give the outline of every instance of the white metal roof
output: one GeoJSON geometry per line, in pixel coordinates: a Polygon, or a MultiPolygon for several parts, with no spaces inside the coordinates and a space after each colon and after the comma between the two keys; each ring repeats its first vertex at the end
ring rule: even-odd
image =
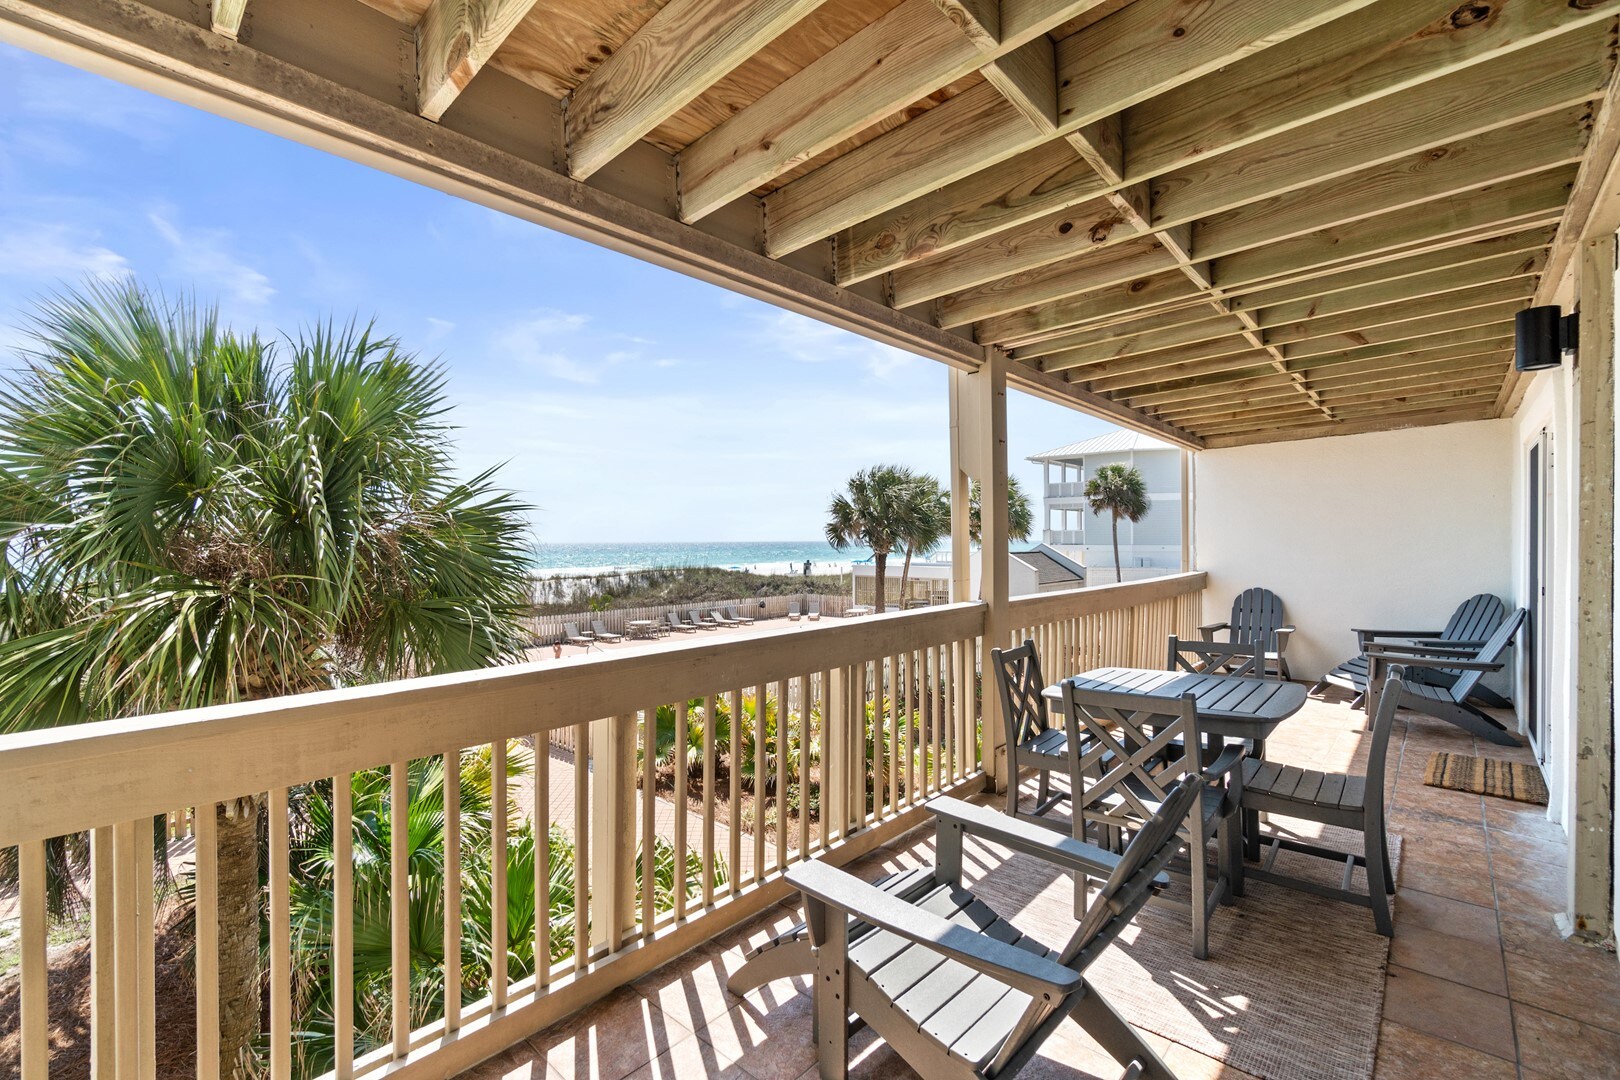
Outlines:
{"type": "Polygon", "coordinates": [[[1030,456],[1027,460],[1037,462],[1067,460],[1088,455],[1097,454],[1155,450],[1174,450],[1173,446],[1156,438],[1135,432],[1121,429],[1083,441],[1073,443],[1030,456]]]}

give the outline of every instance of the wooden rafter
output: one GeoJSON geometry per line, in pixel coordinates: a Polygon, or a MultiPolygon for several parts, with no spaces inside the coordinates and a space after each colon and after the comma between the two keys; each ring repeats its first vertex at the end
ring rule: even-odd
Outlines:
{"type": "Polygon", "coordinates": [[[658,11],[634,36],[591,72],[568,99],[565,121],[570,176],[586,179],[822,3],[824,0],[756,0],[747,4],[728,0],[675,0],[658,11]]]}
{"type": "Polygon", "coordinates": [[[418,111],[427,119],[439,120],[457,97],[533,7],[537,0],[433,0],[417,28],[418,111]]]}

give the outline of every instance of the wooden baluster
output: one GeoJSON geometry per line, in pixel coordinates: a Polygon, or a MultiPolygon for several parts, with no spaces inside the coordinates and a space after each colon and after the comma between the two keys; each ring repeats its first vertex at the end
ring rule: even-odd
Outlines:
{"type": "Polygon", "coordinates": [[[633,925],[635,896],[634,879],[635,802],[632,777],[634,768],[634,715],[621,715],[594,722],[591,726],[592,783],[589,828],[592,833],[590,849],[596,853],[591,875],[592,887],[590,893],[592,955],[620,950],[625,945],[625,932],[633,925]]]}
{"type": "Polygon", "coordinates": [[[533,810],[532,825],[535,847],[534,865],[536,908],[533,948],[537,994],[550,984],[552,966],[551,945],[551,908],[552,902],[550,876],[551,849],[550,828],[550,735],[549,731],[534,734],[535,766],[533,776],[533,810]]]}
{"type": "MultiPolygon", "coordinates": [[[[702,876],[700,882],[702,903],[706,909],[714,903],[714,877],[713,870],[716,851],[715,807],[717,766],[716,757],[716,734],[715,730],[717,694],[708,694],[704,700],[704,723],[702,740],[703,802],[701,853],[702,876]]],[[[732,725],[739,723],[739,717],[733,714],[732,725]]]]}
{"type": "Polygon", "coordinates": [[[958,671],[956,643],[948,643],[943,646],[944,694],[945,710],[943,716],[944,744],[944,780],[953,780],[955,776],[957,753],[957,677],[958,671]]]}
{"type": "Polygon", "coordinates": [[[764,816],[766,779],[768,775],[768,762],[766,740],[766,716],[768,685],[762,682],[754,687],[755,699],[753,775],[753,879],[757,883],[763,880],[765,867],[765,840],[766,830],[764,816]]]}
{"type": "Polygon", "coordinates": [[[809,818],[810,814],[809,781],[811,766],[811,706],[814,676],[810,674],[800,675],[798,682],[798,714],[799,746],[797,776],[799,833],[798,838],[798,856],[801,860],[808,857],[810,842],[809,818]]]}
{"type": "Polygon", "coordinates": [[[134,878],[137,1006],[136,1026],[138,1062],[136,1080],[156,1080],[155,937],[154,877],[155,871],[154,818],[144,817],[133,821],[135,874],[134,878]]]}
{"type": "Polygon", "coordinates": [[[47,1080],[49,1057],[49,1012],[48,1005],[45,841],[29,839],[18,846],[20,918],[20,1051],[22,1080],[47,1080]]]}
{"type": "Polygon", "coordinates": [[[732,721],[728,735],[728,773],[730,820],[728,831],[728,848],[730,892],[734,895],[743,887],[741,870],[742,844],[741,811],[742,803],[741,780],[741,717],[743,713],[743,693],[739,687],[733,690],[730,697],[732,721]]]}
{"type": "Polygon", "coordinates": [[[291,938],[289,800],[287,788],[277,788],[270,791],[267,799],[269,898],[270,1050],[270,1080],[292,1080],[292,997],[291,974],[292,947],[291,938]]]}
{"type": "MultiPolygon", "coordinates": [[[[196,1059],[196,1080],[219,1080],[220,1068],[219,902],[217,812],[199,813],[195,833],[194,858],[195,975],[196,1059]]],[[[215,811],[210,805],[204,810],[215,811]]]]}
{"type": "Polygon", "coordinates": [[[833,791],[832,776],[834,761],[832,746],[832,716],[834,711],[833,674],[830,668],[819,673],[817,733],[819,745],[819,769],[817,801],[819,810],[818,817],[819,846],[822,851],[829,847],[832,820],[835,815],[835,803],[832,798],[833,791]]]}
{"type": "Polygon", "coordinates": [[[460,808],[461,802],[461,752],[457,749],[446,752],[443,757],[444,779],[444,917],[443,921],[444,991],[444,1011],[446,1032],[454,1032],[461,1027],[462,952],[462,889],[460,808]]]}
{"type": "Polygon", "coordinates": [[[113,830],[102,826],[90,832],[91,900],[90,1043],[90,1080],[113,1080],[116,1072],[116,1032],[115,979],[113,830]]]}
{"type": "Polygon", "coordinates": [[[657,707],[650,706],[643,711],[642,738],[642,767],[641,851],[642,935],[645,939],[654,933],[657,922],[655,887],[656,781],[657,707]]]}
{"type": "Polygon", "coordinates": [[[587,721],[574,725],[574,833],[575,849],[574,872],[574,945],[573,966],[576,973],[588,964],[590,956],[590,928],[589,923],[591,890],[595,882],[591,861],[592,851],[590,832],[590,789],[589,755],[591,747],[587,721]]]}
{"type": "Polygon", "coordinates": [[[687,701],[683,699],[676,706],[675,786],[673,839],[675,875],[674,917],[677,922],[685,918],[687,900],[687,820],[689,815],[687,793],[689,718],[687,701]]]}
{"type": "Polygon", "coordinates": [[[390,766],[390,934],[392,1055],[398,1060],[409,1053],[411,1025],[409,992],[411,969],[409,895],[409,824],[408,761],[395,761],[390,766]]]}
{"type": "Polygon", "coordinates": [[[490,993],[492,1009],[499,1011],[506,1007],[510,977],[508,919],[508,790],[507,767],[508,748],[505,739],[497,739],[491,745],[492,796],[491,801],[491,872],[490,993]]]}
{"type": "Polygon", "coordinates": [[[772,802],[776,815],[776,869],[780,870],[786,867],[788,846],[787,829],[787,728],[789,721],[789,692],[790,680],[777,681],[776,732],[775,747],[776,765],[775,772],[776,784],[772,802]]]}
{"type": "MultiPolygon", "coordinates": [[[[333,889],[334,905],[332,939],[332,988],[334,1007],[334,1073],[338,1080],[348,1080],[353,1076],[354,1056],[354,963],[352,778],[346,771],[333,778],[333,889]]],[[[447,846],[449,830],[448,821],[453,819],[447,813],[447,846]]]]}
{"type": "Polygon", "coordinates": [[[846,833],[848,801],[845,775],[848,763],[848,752],[845,745],[847,728],[848,668],[828,670],[822,715],[823,731],[823,767],[824,775],[821,805],[823,828],[822,844],[824,849],[846,833]]]}

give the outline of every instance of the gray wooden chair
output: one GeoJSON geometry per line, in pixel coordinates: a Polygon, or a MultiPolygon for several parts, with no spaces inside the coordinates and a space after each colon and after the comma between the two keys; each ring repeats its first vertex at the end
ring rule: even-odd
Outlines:
{"type": "MultiPolygon", "coordinates": [[[[1062,683],[1066,712],[1074,737],[1084,736],[1087,740],[1071,753],[1071,814],[1076,825],[1095,826],[1104,845],[1117,847],[1121,837],[1136,833],[1158,814],[1172,785],[1186,775],[1204,778],[1199,802],[1177,827],[1188,858],[1180,870],[1189,884],[1193,955],[1200,960],[1208,957],[1208,923],[1218,905],[1232,902],[1230,883],[1233,864],[1241,859],[1241,828],[1238,819],[1242,772],[1236,767],[1247,757],[1243,746],[1226,747],[1205,764],[1194,695],[1160,696],[1079,689],[1072,680],[1062,683]],[[1209,871],[1207,852],[1210,840],[1217,840],[1219,857],[1214,874],[1209,871]]],[[[1077,914],[1086,883],[1077,881],[1077,914]]]]}
{"type": "Polygon", "coordinates": [[[716,630],[719,625],[703,615],[697,608],[690,608],[687,613],[688,620],[691,625],[701,630],[716,630]]]}
{"type": "Polygon", "coordinates": [[[1259,879],[1371,908],[1378,933],[1392,937],[1392,923],[1387,897],[1395,889],[1388,844],[1384,801],[1387,750],[1397,708],[1412,703],[1408,695],[1411,685],[1398,675],[1389,680],[1387,690],[1374,718],[1366,775],[1319,772],[1251,758],[1243,762],[1241,808],[1357,830],[1363,834],[1363,851],[1357,854],[1272,835],[1262,846],[1261,866],[1250,869],[1239,858],[1232,864],[1234,894],[1242,896],[1247,878],[1259,879]],[[1292,850],[1345,864],[1341,889],[1275,872],[1274,865],[1281,850],[1292,850]],[[1354,866],[1366,867],[1369,892],[1362,894],[1349,889],[1354,866]]]}
{"type": "Polygon", "coordinates": [[[616,643],[622,640],[624,636],[608,631],[603,620],[592,620],[592,631],[595,641],[609,643],[616,643]]]}
{"type": "MultiPolygon", "coordinates": [[[[1458,606],[1443,629],[1356,629],[1359,654],[1330,669],[1314,686],[1312,692],[1320,695],[1330,684],[1353,693],[1352,707],[1362,706],[1366,694],[1368,669],[1367,648],[1372,643],[1479,650],[1507,617],[1507,606],[1494,595],[1481,593],[1468,598],[1458,606]]],[[[1459,669],[1415,668],[1408,672],[1412,681],[1440,686],[1451,686],[1463,675],[1459,669]]],[[[1510,700],[1476,682],[1471,695],[1485,705],[1502,708],[1512,707],[1510,700]]]]}
{"type": "Polygon", "coordinates": [[[591,635],[580,631],[576,623],[566,621],[563,625],[563,636],[566,643],[579,646],[589,646],[594,642],[591,635]]]}
{"type": "Polygon", "coordinates": [[[1069,777],[1068,733],[1063,727],[1051,728],[1038,655],[1033,640],[1027,640],[1021,645],[1007,650],[992,649],[994,673],[1001,701],[1009,768],[1006,813],[1011,816],[1044,823],[1042,817],[1055,806],[1069,798],[1069,788],[1053,791],[1050,779],[1054,773],[1069,777]],[[1038,770],[1038,785],[1035,806],[1027,812],[1018,808],[1019,791],[1018,776],[1021,769],[1038,770]]]}
{"type": "Polygon", "coordinates": [[[936,819],[935,867],[893,876],[874,886],[818,860],[794,865],[786,877],[803,895],[805,923],[746,963],[727,985],[737,994],[784,975],[813,974],[815,1040],[822,1080],[847,1078],[849,1035],[861,1023],[871,1026],[920,1076],[941,1080],[1015,1076],[1033,1060],[1044,1042],[1066,1021],[1073,1020],[1126,1069],[1124,1076],[1173,1080],[1172,1074],[1139,1033],[1124,1021],[1085,978],[1086,970],[1131,921],[1151,894],[1166,882],[1161,872],[1178,847],[1177,824],[1193,811],[1202,794],[1203,779],[1191,775],[1172,787],[1123,853],[1117,855],[974,804],[938,797],[928,804],[936,819]],[[1022,933],[961,883],[965,836],[979,838],[1070,872],[1104,879],[1099,899],[1061,948],[1053,949],[1022,933]]]}
{"type": "Polygon", "coordinates": [[[1288,643],[1296,628],[1285,623],[1285,608],[1280,598],[1268,589],[1253,587],[1242,592],[1233,600],[1229,621],[1201,626],[1200,633],[1204,641],[1214,643],[1218,632],[1227,631],[1226,643],[1250,645],[1264,652],[1267,663],[1286,681],[1291,676],[1285,654],[1288,643]]]}
{"type": "Polygon", "coordinates": [[[1478,649],[1372,643],[1366,648],[1369,663],[1367,703],[1369,711],[1376,708],[1381,685],[1392,666],[1401,665],[1411,672],[1440,670],[1459,674],[1449,685],[1437,685],[1408,678],[1404,705],[1411,710],[1443,719],[1474,735],[1500,745],[1521,746],[1518,737],[1492,717],[1467,701],[1477,691],[1479,680],[1488,672],[1500,671],[1505,665],[1504,655],[1527,618],[1526,609],[1516,609],[1478,649]]]}
{"type": "Polygon", "coordinates": [[[677,612],[672,611],[667,613],[667,617],[670,627],[675,630],[683,633],[696,632],[697,627],[685,623],[677,612]]]}
{"type": "Polygon", "coordinates": [[[1192,642],[1170,635],[1168,639],[1168,654],[1166,669],[1171,671],[1182,670],[1195,673],[1208,673],[1265,678],[1269,667],[1266,656],[1254,645],[1246,643],[1192,642]]]}

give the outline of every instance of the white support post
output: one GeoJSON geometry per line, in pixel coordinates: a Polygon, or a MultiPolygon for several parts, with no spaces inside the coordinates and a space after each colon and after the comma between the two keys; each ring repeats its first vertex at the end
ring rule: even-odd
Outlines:
{"type": "Polygon", "coordinates": [[[1192,519],[1194,504],[1192,488],[1192,451],[1182,450],[1180,454],[1180,510],[1181,514],[1180,529],[1180,570],[1187,573],[1193,569],[1192,533],[1192,519]]]}
{"type": "Polygon", "coordinates": [[[1579,413],[1576,666],[1574,746],[1570,755],[1575,814],[1571,825],[1570,908],[1558,918],[1565,936],[1596,943],[1610,936],[1615,902],[1614,843],[1614,644],[1615,322],[1616,236],[1607,232],[1580,244],[1577,267],[1580,317],[1576,380],[1579,413]]]}
{"type": "Polygon", "coordinates": [[[951,371],[951,400],[953,600],[967,597],[970,570],[968,536],[968,499],[970,479],[980,481],[980,507],[979,594],[988,607],[979,665],[985,679],[981,710],[984,767],[1003,791],[1006,783],[1005,751],[998,696],[990,689],[990,649],[1006,644],[1009,592],[1006,376],[1010,361],[1002,351],[987,348],[985,362],[977,371],[951,371]]]}

